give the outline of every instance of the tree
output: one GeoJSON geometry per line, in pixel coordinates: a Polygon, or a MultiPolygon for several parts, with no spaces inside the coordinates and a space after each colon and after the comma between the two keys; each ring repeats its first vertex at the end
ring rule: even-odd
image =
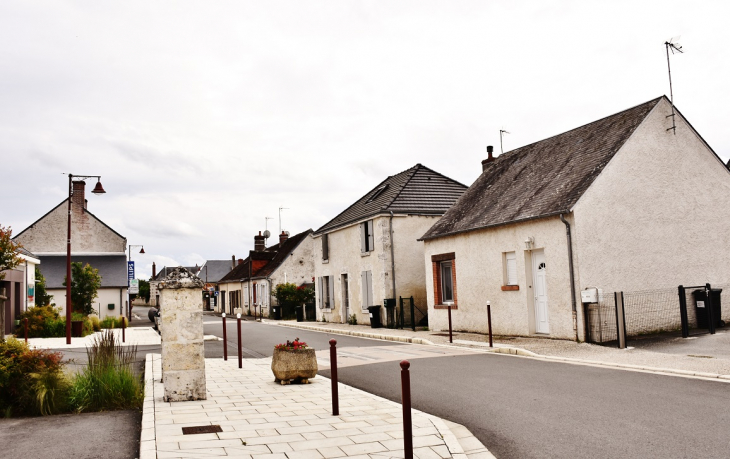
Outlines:
{"type": "Polygon", "coordinates": [[[139,292],[138,296],[141,298],[144,298],[146,303],[149,303],[150,297],[150,285],[148,281],[142,280],[140,278],[139,283],[139,292]]]}
{"type": "MultiPolygon", "coordinates": [[[[94,313],[93,302],[101,285],[101,277],[96,269],[88,264],[82,267],[82,263],[78,262],[72,262],[71,301],[74,311],[87,315],[94,313]]],[[[65,278],[63,285],[67,285],[65,278]]]]}
{"type": "Polygon", "coordinates": [[[46,306],[50,304],[53,298],[52,295],[47,294],[46,287],[46,282],[44,276],[37,265],[35,268],[35,276],[36,280],[35,289],[35,302],[36,306],[46,306]]]}
{"type": "Polygon", "coordinates": [[[0,281],[5,278],[4,270],[10,270],[19,265],[21,261],[22,261],[18,255],[18,250],[22,247],[12,240],[12,229],[9,227],[6,228],[0,225],[0,281]]]}

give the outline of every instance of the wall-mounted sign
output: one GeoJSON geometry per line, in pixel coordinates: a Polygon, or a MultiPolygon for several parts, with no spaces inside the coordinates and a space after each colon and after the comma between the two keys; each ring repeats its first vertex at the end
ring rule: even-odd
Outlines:
{"type": "MultiPolygon", "coordinates": [[[[128,280],[130,281],[134,279],[135,277],[135,268],[134,261],[128,261],[128,280]]],[[[127,285],[131,285],[131,282],[130,284],[127,285]]]]}

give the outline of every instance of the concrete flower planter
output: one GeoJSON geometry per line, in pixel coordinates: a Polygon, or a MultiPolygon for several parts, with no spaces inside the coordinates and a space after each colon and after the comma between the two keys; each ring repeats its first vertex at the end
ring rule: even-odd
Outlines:
{"type": "Polygon", "coordinates": [[[316,357],[314,349],[301,349],[297,350],[275,349],[271,367],[275,377],[275,382],[279,383],[283,385],[293,382],[308,384],[310,379],[316,376],[318,369],[316,357]]]}

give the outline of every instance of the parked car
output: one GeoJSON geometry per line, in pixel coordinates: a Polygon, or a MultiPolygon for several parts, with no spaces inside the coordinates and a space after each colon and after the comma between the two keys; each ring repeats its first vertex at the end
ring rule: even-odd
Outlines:
{"type": "Polygon", "coordinates": [[[148,309],[148,317],[150,321],[154,323],[155,322],[155,318],[158,313],[158,308],[152,307],[148,309]]]}
{"type": "Polygon", "coordinates": [[[154,329],[160,332],[161,323],[161,319],[160,312],[158,309],[157,312],[155,316],[155,324],[154,329]]]}

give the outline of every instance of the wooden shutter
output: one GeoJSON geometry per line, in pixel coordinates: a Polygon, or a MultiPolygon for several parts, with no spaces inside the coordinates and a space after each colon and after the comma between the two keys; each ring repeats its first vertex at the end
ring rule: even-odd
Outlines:
{"type": "Polygon", "coordinates": [[[373,220],[366,221],[367,225],[367,234],[368,238],[367,243],[367,251],[373,251],[374,249],[374,237],[373,224],[373,220]]]}
{"type": "Polygon", "coordinates": [[[317,284],[318,302],[318,307],[323,310],[323,306],[324,302],[323,302],[322,277],[319,277],[318,280],[317,284]]]}
{"type": "Polygon", "coordinates": [[[367,271],[367,287],[368,301],[369,305],[374,305],[373,300],[373,296],[372,275],[372,271],[367,271]]]}
{"type": "Polygon", "coordinates": [[[367,222],[360,223],[361,248],[361,252],[364,253],[367,251],[367,247],[366,243],[367,239],[367,222]]]}
{"type": "Polygon", "coordinates": [[[328,283],[329,307],[334,309],[335,305],[334,298],[334,276],[329,276],[328,283]]]}
{"type": "Polygon", "coordinates": [[[362,295],[361,296],[362,300],[361,309],[365,309],[369,306],[368,301],[367,287],[368,281],[368,271],[361,271],[361,291],[362,295]]]}
{"type": "Polygon", "coordinates": [[[322,259],[324,260],[328,260],[329,249],[328,244],[328,234],[323,234],[322,237],[322,259]]]}

